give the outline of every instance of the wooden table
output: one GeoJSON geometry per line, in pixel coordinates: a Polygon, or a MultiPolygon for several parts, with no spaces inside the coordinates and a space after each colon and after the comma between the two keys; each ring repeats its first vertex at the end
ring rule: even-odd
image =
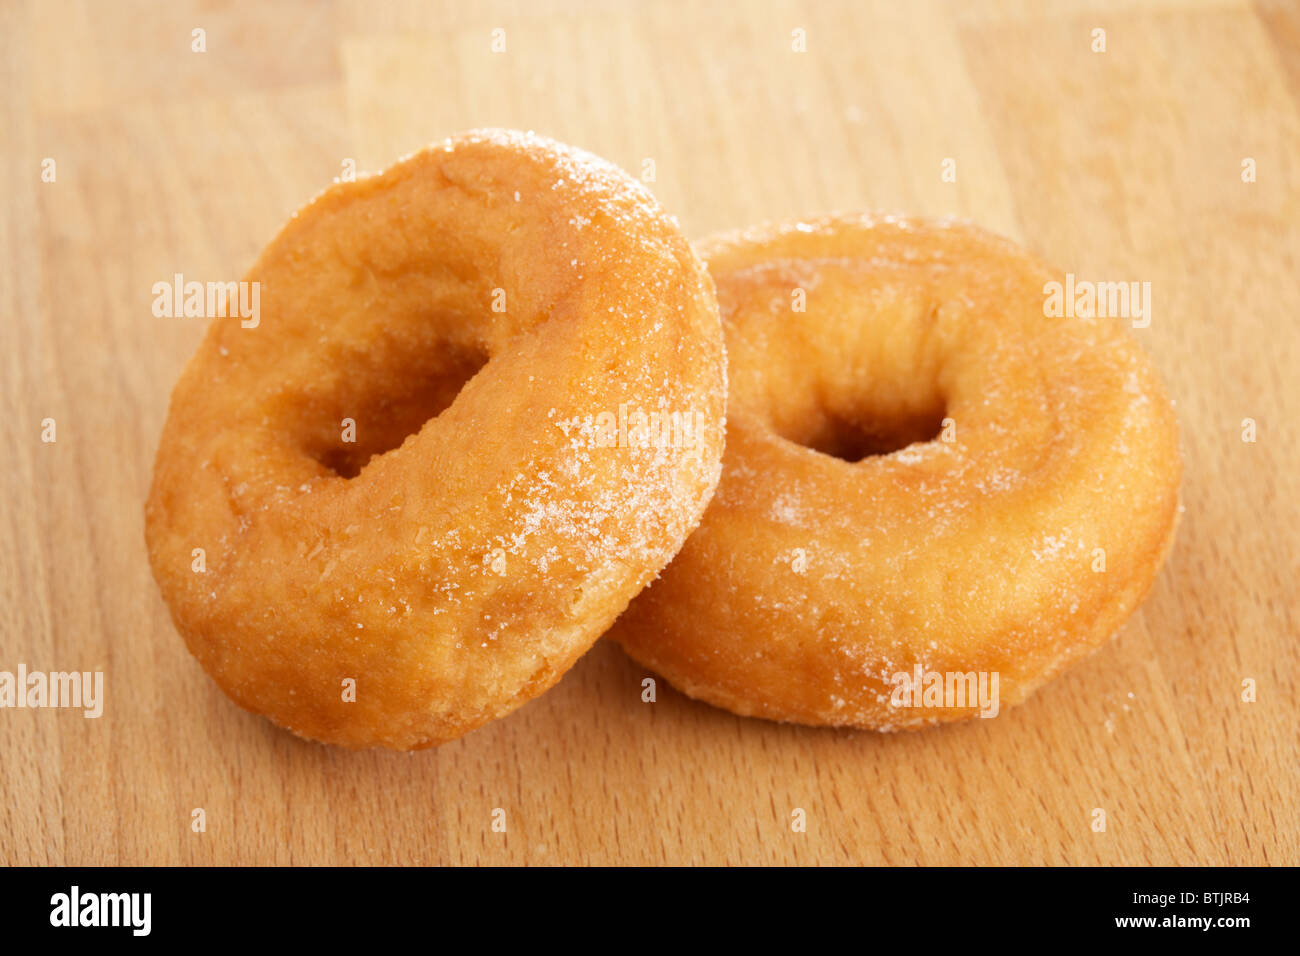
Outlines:
{"type": "Polygon", "coordinates": [[[1048,3],[911,3],[664,3],[374,4],[13,3],[0,4],[0,167],[5,469],[0,500],[0,669],[104,670],[107,704],[98,721],[67,710],[0,710],[0,863],[920,863],[1181,864],[1300,863],[1297,680],[1300,422],[1300,16],[1289,2],[1048,3]],[[203,321],[153,317],[151,285],[174,276],[237,279],[285,218],[353,161],[365,171],[463,127],[529,127],[602,154],[637,174],[654,160],[654,190],[692,237],[765,219],[864,207],[967,217],[1018,239],[1078,277],[1150,281],[1153,322],[1138,334],[1176,397],[1186,451],[1185,515],[1171,559],[1146,605],[1109,647],[998,719],[903,736],[812,730],[737,718],[663,689],[654,705],[640,702],[642,671],[611,645],[598,644],[551,693],[464,739],[421,754],[349,753],[303,742],[234,707],[191,659],[170,623],[145,561],[141,511],[170,387],[203,333],[203,321]],[[507,832],[492,832],[493,809],[506,810],[507,832]],[[806,811],[807,832],[791,831],[793,809],[806,811]],[[505,29],[506,51],[492,52],[493,28],[505,29]],[[56,420],[56,442],[41,441],[45,418],[56,420]],[[206,832],[192,831],[193,809],[204,808],[206,832]],[[1241,440],[1245,418],[1256,422],[1257,441],[1241,440]]]}

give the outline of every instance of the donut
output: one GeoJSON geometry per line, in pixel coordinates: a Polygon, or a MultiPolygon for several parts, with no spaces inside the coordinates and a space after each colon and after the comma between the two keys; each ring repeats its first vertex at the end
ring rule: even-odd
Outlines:
{"type": "Polygon", "coordinates": [[[176,627],[203,668],[236,703],[305,738],[350,747],[422,748],[450,740],[519,706],[551,687],[672,557],[700,518],[721,472],[726,363],[712,282],[675,223],[641,185],[602,159],[535,135],[483,129],[411,155],[379,174],[334,185],[297,213],[259,256],[244,280],[261,291],[258,322],[216,319],[174,388],[144,515],[150,565],[176,627]]]}
{"type": "Polygon", "coordinates": [[[963,223],[882,216],[839,216],[724,235],[697,245],[716,283],[729,359],[728,435],[721,482],[704,518],[666,572],[618,619],[611,634],[634,659],[689,696],[740,714],[804,724],[893,730],[997,713],[1106,641],[1142,601],[1171,545],[1178,514],[1181,467],[1175,416],[1157,375],[1119,319],[1047,317],[1044,293],[1062,277],[1010,242],[963,223]]]}

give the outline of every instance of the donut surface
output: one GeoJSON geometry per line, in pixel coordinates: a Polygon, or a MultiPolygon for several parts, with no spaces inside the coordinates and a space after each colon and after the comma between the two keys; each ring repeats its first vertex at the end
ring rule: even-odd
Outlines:
{"type": "Polygon", "coordinates": [[[725,360],[711,280],[674,223],[642,186],[605,161],[532,134],[474,131],[415,154],[378,175],[332,186],[297,214],[262,253],[245,279],[260,284],[260,320],[254,329],[217,319],[174,390],[146,509],[147,543],[154,574],[180,633],[202,666],[237,703],[302,736],[346,746],[412,749],[447,741],[510,711],[553,685],[673,555],[698,521],[719,477],[725,395],[725,360]],[[697,428],[674,443],[640,440],[594,441],[584,421],[621,410],[693,412],[697,428]]]}
{"type": "Polygon", "coordinates": [[[737,713],[808,724],[897,730],[986,713],[965,682],[935,707],[897,692],[904,673],[917,691],[934,676],[996,674],[998,701],[1011,704],[1110,637],[1144,598],[1170,546],[1178,514],[1181,465],[1173,409],[1152,367],[1117,318],[1046,318],[1046,283],[1063,279],[1017,246],[965,224],[886,217],[840,218],[761,228],[697,244],[716,282],[729,362],[728,434],[721,482],[703,520],[669,568],[619,619],[611,633],[634,658],[689,695],[737,713]]]}

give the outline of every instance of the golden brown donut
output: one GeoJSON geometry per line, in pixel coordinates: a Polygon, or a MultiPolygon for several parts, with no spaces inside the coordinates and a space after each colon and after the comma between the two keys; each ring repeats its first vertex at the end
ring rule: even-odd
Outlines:
{"type": "Polygon", "coordinates": [[[530,134],[488,130],[465,134],[403,160],[379,175],[331,187],[296,215],[262,253],[245,279],[260,284],[261,319],[255,328],[218,318],[176,385],[159,448],[145,522],[152,569],[180,633],[202,666],[236,702],[307,738],[354,747],[418,748],[447,741],[512,710],[553,685],[676,551],[699,519],[719,476],[725,391],[724,357],[712,283],[678,228],[643,187],[602,159],[530,134]],[[620,413],[623,419],[673,412],[696,415],[692,433],[617,428],[615,444],[595,440],[583,423],[620,413]]]}
{"type": "Polygon", "coordinates": [[[728,438],[720,486],[701,523],[667,571],[620,617],[611,633],[634,658],[691,696],[741,714],[802,723],[890,730],[970,717],[981,709],[965,676],[985,674],[1003,704],[1014,702],[1110,637],[1146,595],[1171,544],[1179,508],[1180,463],[1175,418],[1155,371],[1117,319],[1045,318],[1045,283],[1063,278],[1011,243],[963,224],[884,217],[840,218],[749,230],[698,245],[716,282],[729,358],[728,438]],[[933,674],[957,693],[923,698],[933,674]]]}

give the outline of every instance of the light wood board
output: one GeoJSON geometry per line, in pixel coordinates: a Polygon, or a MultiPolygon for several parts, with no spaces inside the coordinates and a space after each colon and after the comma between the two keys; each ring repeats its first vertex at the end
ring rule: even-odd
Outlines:
{"type": "Polygon", "coordinates": [[[0,486],[0,669],[104,670],[107,683],[101,719],[66,710],[0,710],[0,863],[889,863],[1191,864],[1300,863],[1300,710],[1297,706],[1300,388],[1300,13],[1294,3],[766,3],[106,3],[0,2],[0,262],[0,421],[7,457],[0,486]],[[1171,558],[1148,602],[1110,646],[1000,718],[904,736],[812,730],[737,718],[661,688],[656,704],[640,701],[642,672],[613,646],[599,643],[551,693],[464,739],[423,754],[348,753],[303,742],[232,706],[184,650],[151,578],[143,545],[142,506],[171,385],[203,333],[203,321],[153,317],[151,285],[166,278],[236,279],[290,214],[353,161],[365,171],[462,128],[491,125],[531,128],[602,154],[637,175],[654,160],[654,191],[692,237],[761,220],[867,208],[964,217],[1011,236],[1076,276],[1152,283],[1152,325],[1137,332],[1177,399],[1186,459],[1183,520],[1171,558]],[[206,53],[191,51],[193,29],[206,30],[206,53]],[[507,832],[492,832],[493,809],[506,810],[507,832]],[[493,29],[505,29],[506,52],[492,53],[493,29]],[[45,418],[56,420],[56,442],[40,440],[45,418]],[[55,159],[56,181],[41,181],[43,159],[55,159]],[[1257,422],[1257,441],[1242,441],[1244,418],[1257,422]],[[192,832],[193,809],[204,808],[206,832],[192,832]],[[807,813],[806,833],[790,827],[796,807],[807,813]],[[1093,52],[1095,28],[1106,30],[1106,52],[1093,52]]]}

